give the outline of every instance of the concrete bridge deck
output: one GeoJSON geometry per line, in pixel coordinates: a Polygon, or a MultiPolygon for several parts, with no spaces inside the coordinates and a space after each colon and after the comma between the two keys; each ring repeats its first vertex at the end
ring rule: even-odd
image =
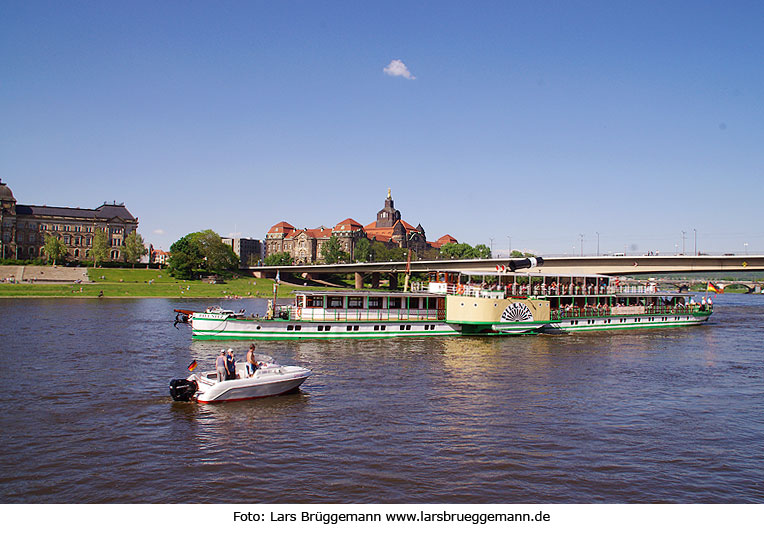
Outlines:
{"type": "MultiPolygon", "coordinates": [[[[723,256],[620,256],[544,257],[544,265],[533,269],[533,272],[553,274],[581,274],[630,275],[664,273],[687,273],[711,271],[753,271],[764,270],[764,255],[723,256]]],[[[367,263],[316,265],[267,266],[251,267],[247,269],[266,277],[274,278],[277,272],[285,273],[330,274],[353,273],[400,273],[406,271],[406,262],[379,262],[367,263]]],[[[495,271],[497,265],[507,265],[509,260],[505,258],[497,259],[412,261],[411,272],[427,272],[448,270],[495,271]]]]}

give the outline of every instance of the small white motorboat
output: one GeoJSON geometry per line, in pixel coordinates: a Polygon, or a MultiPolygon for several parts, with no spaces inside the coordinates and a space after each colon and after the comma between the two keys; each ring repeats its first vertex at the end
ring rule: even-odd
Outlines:
{"type": "Polygon", "coordinates": [[[208,403],[243,400],[279,395],[296,389],[313,373],[309,369],[297,366],[283,366],[276,363],[272,358],[258,354],[257,359],[260,365],[252,377],[248,377],[245,363],[237,362],[236,366],[237,378],[219,382],[216,371],[191,374],[187,379],[173,379],[170,383],[170,394],[175,401],[188,401],[195,400],[201,403],[208,403]]]}

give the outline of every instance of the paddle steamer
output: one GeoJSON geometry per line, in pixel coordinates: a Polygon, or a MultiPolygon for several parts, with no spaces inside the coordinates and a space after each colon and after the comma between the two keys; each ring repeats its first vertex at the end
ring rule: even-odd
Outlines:
{"type": "Polygon", "coordinates": [[[539,258],[512,261],[493,272],[432,272],[427,282],[412,284],[412,291],[296,291],[294,301],[288,305],[276,305],[270,299],[265,317],[247,316],[218,308],[199,312],[176,310],[185,322],[190,322],[194,339],[302,339],[411,337],[418,336],[499,335],[538,333],[560,333],[603,330],[634,329],[699,325],[707,321],[714,310],[710,298],[696,303],[690,294],[676,290],[661,290],[652,282],[623,281],[618,278],[603,275],[543,274],[531,270],[544,262],[539,258]]]}

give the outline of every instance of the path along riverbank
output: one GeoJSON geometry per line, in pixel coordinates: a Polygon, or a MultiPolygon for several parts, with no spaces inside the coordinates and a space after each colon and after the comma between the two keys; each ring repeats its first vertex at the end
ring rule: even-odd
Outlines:
{"type": "MultiPolygon", "coordinates": [[[[178,280],[170,276],[166,270],[147,269],[81,268],[26,266],[0,266],[0,298],[55,297],[78,298],[117,298],[267,298],[273,295],[273,280],[241,277],[214,284],[206,282],[178,280]]],[[[300,286],[282,283],[278,289],[278,296],[282,298],[290,297],[292,291],[300,286]]]]}

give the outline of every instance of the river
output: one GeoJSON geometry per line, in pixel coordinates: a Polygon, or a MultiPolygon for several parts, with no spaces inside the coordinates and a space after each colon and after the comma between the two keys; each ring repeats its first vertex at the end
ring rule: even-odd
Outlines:
{"type": "MultiPolygon", "coordinates": [[[[471,338],[259,342],[258,349],[284,363],[310,367],[314,373],[297,393],[268,399],[211,405],[172,402],[168,393],[169,379],[187,376],[186,366],[195,358],[203,369],[211,368],[218,349],[232,347],[241,359],[249,343],[192,341],[189,327],[173,328],[173,307],[203,308],[219,300],[119,299],[0,299],[0,372],[5,381],[0,403],[0,503],[497,503],[762,503],[764,498],[764,295],[724,295],[716,297],[716,311],[708,324],[698,327],[573,335],[471,338]]],[[[265,310],[264,300],[241,300],[232,304],[260,314],[265,310]]]]}

